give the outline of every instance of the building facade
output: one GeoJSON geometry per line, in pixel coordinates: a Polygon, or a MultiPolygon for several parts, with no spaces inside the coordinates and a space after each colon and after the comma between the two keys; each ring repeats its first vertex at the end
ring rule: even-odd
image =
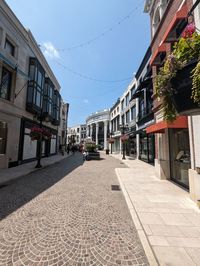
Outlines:
{"type": "MultiPolygon", "coordinates": [[[[161,107],[161,103],[153,94],[153,108],[155,120],[155,124],[147,128],[147,133],[155,134],[155,143],[156,149],[155,168],[157,176],[161,179],[167,179],[172,180],[178,184],[189,190],[192,198],[195,199],[199,198],[199,179],[195,168],[199,166],[198,155],[199,132],[199,116],[192,116],[187,113],[179,112],[176,120],[172,123],[168,123],[163,120],[163,111],[161,107]]],[[[193,4],[191,0],[161,1],[146,1],[145,11],[149,13],[151,20],[152,37],[151,46],[152,54],[151,63],[153,76],[156,76],[160,69],[164,64],[166,57],[170,55],[174,48],[174,43],[178,41],[188,22],[192,22],[193,18],[191,17],[188,18],[188,14],[193,4]]],[[[182,106],[186,103],[182,102],[182,106]]]]}
{"type": "MultiPolygon", "coordinates": [[[[200,199],[200,170],[199,172],[200,166],[200,114],[198,115],[189,117],[189,130],[190,142],[191,162],[191,167],[189,171],[190,195],[192,200],[196,202],[200,199]]],[[[194,10],[194,14],[195,24],[197,28],[198,33],[200,34],[200,4],[198,4],[196,8],[194,10]]],[[[194,5],[196,2],[196,0],[194,0],[193,3],[194,5]]]]}
{"type": "Polygon", "coordinates": [[[30,134],[31,128],[36,127],[41,127],[48,131],[53,137],[42,142],[42,156],[49,156],[57,153],[59,140],[60,110],[61,103],[60,86],[57,80],[38,46],[38,45],[30,31],[25,29],[4,1],[0,1],[0,6],[0,99],[0,168],[12,167],[28,161],[36,159],[38,152],[38,145],[37,141],[31,141],[30,134]]]}
{"type": "Polygon", "coordinates": [[[132,96],[131,101],[136,101],[136,122],[137,154],[137,158],[144,161],[148,163],[154,164],[155,154],[155,139],[154,134],[146,134],[146,128],[150,125],[154,123],[154,115],[152,109],[153,101],[152,97],[153,93],[152,70],[150,65],[151,55],[151,48],[149,47],[139,67],[135,77],[137,81],[137,85],[132,96]]]}
{"type": "Polygon", "coordinates": [[[120,127],[121,121],[121,110],[120,97],[116,102],[110,109],[110,130],[109,139],[113,139],[114,141],[114,142],[109,144],[109,149],[113,151],[112,152],[116,153],[120,153],[121,149],[121,139],[120,141],[121,133],[120,127]]]}
{"type": "Polygon", "coordinates": [[[72,127],[68,127],[67,130],[67,144],[69,144],[74,145],[72,144],[78,145],[86,139],[86,124],[80,124],[82,125],[77,125],[72,127]]]}
{"type": "MultiPolygon", "coordinates": [[[[137,83],[136,79],[134,78],[130,83],[125,91],[120,98],[121,112],[120,111],[121,123],[121,135],[125,135],[127,136],[127,140],[125,142],[125,151],[126,155],[134,157],[136,157],[137,146],[136,141],[136,101],[131,99],[134,93],[137,83]]],[[[123,146],[121,142],[121,151],[123,148],[123,146]]]]}
{"type": "Polygon", "coordinates": [[[104,150],[108,148],[109,127],[110,115],[110,110],[104,110],[102,111],[97,111],[97,112],[90,115],[86,120],[87,134],[85,134],[93,140],[91,141],[95,141],[96,145],[100,145],[104,150]]]}

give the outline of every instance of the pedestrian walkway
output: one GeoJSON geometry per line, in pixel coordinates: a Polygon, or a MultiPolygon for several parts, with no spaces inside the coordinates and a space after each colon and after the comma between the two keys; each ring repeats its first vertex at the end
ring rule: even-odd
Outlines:
{"type": "Polygon", "coordinates": [[[35,266],[58,265],[63,266],[127,266],[131,265],[140,266],[149,266],[148,262],[122,193],[118,188],[119,183],[114,169],[126,166],[120,164],[120,161],[101,153],[101,160],[83,161],[82,154],[77,153],[67,159],[62,161],[47,168],[35,172],[21,178],[6,187],[1,188],[0,193],[0,243],[0,266],[22,266],[20,265],[35,266]]]}
{"type": "MultiPolygon", "coordinates": [[[[127,159],[122,161],[130,168],[116,169],[117,175],[133,220],[135,224],[147,255],[152,256],[152,251],[160,265],[181,266],[187,265],[191,266],[196,265],[200,265],[200,211],[194,202],[190,200],[189,193],[171,182],[166,180],[160,180],[155,176],[154,167],[139,160],[131,160],[127,159]]],[[[116,158],[121,159],[121,155],[112,155],[116,158]]]]}
{"type": "MultiPolygon", "coordinates": [[[[40,169],[36,169],[35,166],[37,162],[35,161],[31,161],[33,162],[23,164],[18,166],[6,169],[0,169],[0,186],[4,184],[20,177],[28,174],[35,171],[39,170],[40,169]]],[[[42,158],[41,161],[42,168],[46,167],[50,165],[60,161],[66,158],[71,155],[66,154],[63,156],[59,154],[50,157],[42,158]]]]}

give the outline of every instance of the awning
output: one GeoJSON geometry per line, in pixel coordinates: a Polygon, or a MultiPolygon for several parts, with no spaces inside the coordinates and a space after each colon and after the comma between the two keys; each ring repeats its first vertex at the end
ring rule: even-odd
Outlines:
{"type": "Polygon", "coordinates": [[[180,116],[172,123],[165,121],[161,121],[154,124],[146,128],[146,132],[147,134],[152,133],[164,133],[165,131],[165,129],[170,128],[188,128],[188,120],[187,116],[180,116]]]}
{"type": "Polygon", "coordinates": [[[187,20],[186,20],[188,13],[188,9],[186,4],[184,4],[177,12],[170,23],[162,39],[162,41],[161,43],[169,42],[173,42],[177,40],[177,34],[180,35],[187,24],[187,20]],[[179,31],[178,29],[179,27],[179,31]]]}
{"type": "Polygon", "coordinates": [[[166,53],[166,47],[165,43],[162,43],[156,50],[151,59],[150,64],[151,65],[157,65],[161,63],[160,60],[160,54],[162,53],[166,53]]]}

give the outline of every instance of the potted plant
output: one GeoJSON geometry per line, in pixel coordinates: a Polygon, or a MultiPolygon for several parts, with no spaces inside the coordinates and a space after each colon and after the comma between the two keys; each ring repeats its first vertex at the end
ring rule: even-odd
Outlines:
{"type": "Polygon", "coordinates": [[[161,103],[163,109],[163,113],[164,119],[171,122],[175,120],[177,112],[180,114],[188,115],[193,114],[200,113],[200,80],[199,76],[200,72],[200,36],[195,30],[194,23],[187,26],[178,42],[175,44],[173,53],[167,57],[163,67],[162,66],[158,74],[155,79],[155,92],[158,99],[161,103]]]}

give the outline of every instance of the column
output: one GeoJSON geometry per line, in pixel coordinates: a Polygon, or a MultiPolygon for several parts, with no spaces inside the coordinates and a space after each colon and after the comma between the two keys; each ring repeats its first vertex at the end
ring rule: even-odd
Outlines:
{"type": "Polygon", "coordinates": [[[88,124],[87,129],[87,137],[91,136],[90,135],[90,126],[88,124]]]}
{"type": "Polygon", "coordinates": [[[97,121],[96,126],[96,145],[98,145],[99,144],[98,139],[99,127],[99,123],[97,121]]]}
{"type": "Polygon", "coordinates": [[[93,129],[93,125],[91,123],[90,128],[90,135],[92,141],[93,129]]]}
{"type": "Polygon", "coordinates": [[[107,149],[107,127],[108,121],[104,121],[104,150],[107,149]]]}

